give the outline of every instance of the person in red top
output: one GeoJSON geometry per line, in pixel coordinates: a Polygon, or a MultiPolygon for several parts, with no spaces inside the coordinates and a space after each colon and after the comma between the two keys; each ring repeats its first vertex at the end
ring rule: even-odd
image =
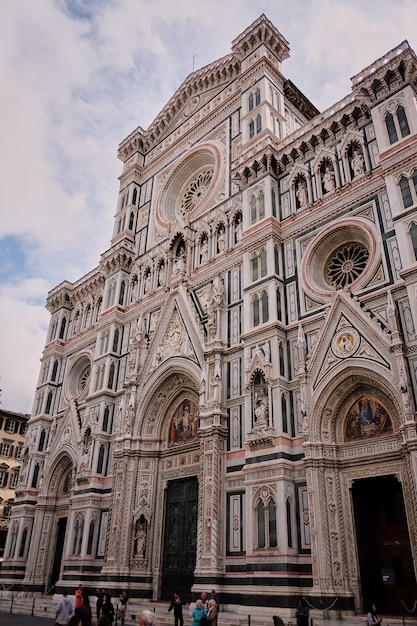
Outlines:
{"type": "Polygon", "coordinates": [[[83,587],[81,583],[80,583],[75,591],[75,609],[74,613],[81,618],[81,613],[80,615],[81,608],[83,604],[83,587]]]}

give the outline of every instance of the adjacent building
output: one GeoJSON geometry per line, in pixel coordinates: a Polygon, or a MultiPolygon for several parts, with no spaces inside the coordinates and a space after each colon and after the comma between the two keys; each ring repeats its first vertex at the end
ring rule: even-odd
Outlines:
{"type": "Polygon", "coordinates": [[[0,558],[3,557],[6,538],[9,526],[11,511],[15,495],[15,489],[19,479],[19,472],[22,461],[21,460],[28,420],[31,415],[4,410],[0,408],[0,558]]]}
{"type": "Polygon", "coordinates": [[[417,366],[417,58],[406,40],[352,78],[351,93],[321,114],[282,71],[290,45],[264,14],[233,41],[230,54],[189,75],[146,131],[138,126],[118,147],[122,168],[110,248],[102,254],[98,266],[74,283],[65,281],[48,293],[47,306],[51,316],[1,573],[2,583],[19,582],[35,592],[72,586],[128,588],[132,598],[168,599],[176,588],[190,598],[215,587],[225,607],[245,606],[280,607],[280,615],[292,614],[301,594],[314,606],[354,612],[376,597],[381,612],[397,613],[414,600],[417,547],[417,443],[416,420],[417,366]]]}

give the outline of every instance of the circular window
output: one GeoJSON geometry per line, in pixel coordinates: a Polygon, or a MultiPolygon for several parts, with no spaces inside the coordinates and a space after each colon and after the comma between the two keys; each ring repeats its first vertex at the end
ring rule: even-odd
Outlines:
{"type": "Polygon", "coordinates": [[[224,186],[224,178],[221,174],[225,156],[224,147],[221,142],[209,141],[189,151],[171,171],[164,181],[159,196],[156,216],[159,224],[165,228],[179,219],[185,222],[196,217],[200,213],[209,207],[214,198],[218,196],[224,186]]]}
{"type": "Polygon", "coordinates": [[[335,290],[353,286],[357,289],[363,288],[372,277],[378,267],[380,256],[378,252],[379,244],[372,223],[360,217],[353,217],[349,220],[344,220],[333,224],[322,230],[318,236],[307,247],[301,261],[301,272],[303,279],[303,286],[306,293],[317,301],[324,301],[333,295],[335,290]]]}
{"type": "Polygon", "coordinates": [[[88,365],[84,370],[81,375],[79,381],[79,389],[81,393],[86,387],[90,377],[91,369],[90,365],[88,365]]]}
{"type": "Polygon", "coordinates": [[[192,181],[188,183],[180,205],[180,211],[182,215],[186,214],[191,211],[201,202],[210,186],[214,173],[214,169],[210,168],[204,170],[197,175],[192,181]]]}
{"type": "Polygon", "coordinates": [[[328,260],[326,275],[330,283],[337,288],[342,288],[353,283],[363,272],[369,259],[369,252],[364,246],[359,244],[351,244],[340,248],[333,253],[328,260]]]}
{"type": "Polygon", "coordinates": [[[71,367],[65,382],[65,395],[67,399],[77,399],[87,392],[91,374],[91,362],[89,357],[85,354],[81,355],[71,367]]]}

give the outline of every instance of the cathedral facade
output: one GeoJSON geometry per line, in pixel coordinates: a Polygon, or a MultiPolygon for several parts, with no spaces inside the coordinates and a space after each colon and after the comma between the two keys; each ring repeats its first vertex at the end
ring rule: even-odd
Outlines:
{"type": "Polygon", "coordinates": [[[417,552],[417,443],[416,420],[417,368],[417,58],[406,41],[352,78],[352,92],[322,114],[281,71],[290,45],[264,14],[233,41],[230,54],[190,74],[147,130],[138,127],[118,147],[122,170],[110,249],[103,253],[97,267],[74,283],[64,281],[47,295],[51,317],[1,572],[2,584],[21,584],[35,592],[73,586],[127,588],[131,596],[150,600],[169,599],[176,588],[190,599],[215,587],[224,606],[269,606],[291,611],[302,594],[312,606],[355,612],[375,598],[381,611],[398,613],[414,599],[417,552]]]}

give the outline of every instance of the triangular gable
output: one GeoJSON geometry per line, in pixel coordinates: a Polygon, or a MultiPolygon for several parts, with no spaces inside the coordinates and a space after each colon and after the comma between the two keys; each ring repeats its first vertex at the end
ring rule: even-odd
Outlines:
{"type": "Polygon", "coordinates": [[[168,359],[174,357],[184,357],[202,365],[204,361],[203,352],[199,332],[189,311],[190,304],[187,301],[182,285],[180,285],[177,294],[168,300],[164,308],[160,312],[158,325],[155,331],[149,351],[149,362],[145,361],[144,370],[153,371],[168,359]]]}
{"type": "Polygon", "coordinates": [[[348,365],[349,359],[354,358],[356,363],[362,359],[367,362],[369,368],[376,364],[390,370],[390,337],[350,296],[343,291],[339,291],[336,295],[332,305],[326,316],[325,324],[307,364],[308,371],[314,390],[330,372],[344,360],[348,365]]]}

